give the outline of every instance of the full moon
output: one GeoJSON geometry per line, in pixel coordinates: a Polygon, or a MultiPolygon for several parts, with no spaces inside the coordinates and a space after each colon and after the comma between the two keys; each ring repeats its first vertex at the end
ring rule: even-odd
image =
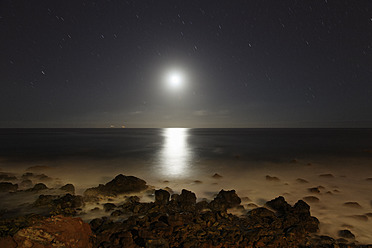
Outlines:
{"type": "Polygon", "coordinates": [[[169,72],[167,76],[167,82],[169,86],[169,87],[174,88],[180,88],[182,85],[184,81],[184,77],[182,73],[178,71],[171,71],[173,72],[169,72]]]}

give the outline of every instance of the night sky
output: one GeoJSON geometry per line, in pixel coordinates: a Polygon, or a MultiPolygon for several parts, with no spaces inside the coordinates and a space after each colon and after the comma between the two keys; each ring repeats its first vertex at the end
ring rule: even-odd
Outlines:
{"type": "Polygon", "coordinates": [[[0,0],[0,127],[120,127],[124,125],[128,127],[372,127],[372,0],[360,0],[268,1],[264,0],[248,1],[196,1],[192,0],[176,1],[36,1],[20,1],[0,0]],[[176,71],[180,74],[182,84],[177,88],[172,88],[169,84],[168,74],[176,71]]]}

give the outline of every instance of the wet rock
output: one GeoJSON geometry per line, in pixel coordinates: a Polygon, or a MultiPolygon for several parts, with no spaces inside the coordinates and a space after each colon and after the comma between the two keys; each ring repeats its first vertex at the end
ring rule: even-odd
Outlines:
{"type": "Polygon", "coordinates": [[[341,230],[339,231],[338,232],[338,236],[343,238],[350,239],[355,239],[355,236],[351,231],[347,230],[341,230]]]}
{"type": "MultiPolygon", "coordinates": [[[[110,223],[105,219],[98,219],[91,222],[91,226],[96,236],[94,247],[298,247],[310,239],[309,233],[317,232],[319,222],[310,215],[310,208],[304,201],[298,201],[293,207],[289,206],[285,213],[279,216],[278,212],[287,204],[284,199],[274,199],[271,205],[278,209],[276,213],[266,208],[257,208],[250,211],[242,218],[223,211],[209,209],[207,201],[202,201],[195,204],[196,198],[195,194],[184,189],[180,195],[173,195],[170,203],[163,205],[152,203],[126,203],[122,210],[129,211],[130,217],[121,222],[110,223]],[[189,208],[186,206],[194,206],[189,208]]],[[[215,198],[224,203],[239,204],[240,200],[234,191],[222,191],[215,198]]]]}
{"type": "Polygon", "coordinates": [[[318,203],[320,201],[319,198],[318,198],[314,196],[307,196],[303,198],[304,201],[310,203],[318,203]]]}
{"type": "Polygon", "coordinates": [[[100,210],[100,208],[99,207],[95,207],[89,211],[94,212],[99,212],[100,210]]]}
{"type": "MultiPolygon", "coordinates": [[[[30,225],[36,221],[44,219],[43,218],[43,217],[38,215],[32,214],[27,214],[29,215],[20,216],[12,218],[0,218],[0,237],[14,236],[14,234],[23,228],[30,226],[30,225]]],[[[0,246],[0,247],[4,247],[2,246],[0,246]]]]}
{"type": "Polygon", "coordinates": [[[219,179],[223,177],[217,173],[216,173],[211,177],[217,179],[219,179]]]}
{"type": "Polygon", "coordinates": [[[265,205],[271,209],[275,210],[277,213],[282,215],[283,214],[287,213],[291,208],[291,206],[285,201],[284,197],[280,196],[272,200],[267,202],[265,205]]]}
{"type": "Polygon", "coordinates": [[[320,248],[327,247],[334,247],[335,241],[332,237],[327,236],[323,235],[319,236],[317,236],[312,239],[313,246],[311,247],[322,247],[320,248]]]}
{"type": "Polygon", "coordinates": [[[209,203],[207,201],[203,200],[204,201],[197,202],[195,207],[197,211],[202,211],[206,209],[208,209],[209,205],[209,203]]]}
{"type": "Polygon", "coordinates": [[[315,193],[319,194],[320,192],[319,188],[318,187],[314,187],[312,188],[308,188],[308,191],[311,193],[315,193]]]}
{"type": "Polygon", "coordinates": [[[25,180],[29,180],[33,178],[32,177],[35,175],[33,173],[29,172],[25,173],[20,177],[25,180]]]}
{"type": "Polygon", "coordinates": [[[44,174],[40,174],[38,175],[34,175],[34,178],[37,180],[47,182],[54,180],[48,176],[44,174]]]}
{"type": "Polygon", "coordinates": [[[28,179],[24,180],[20,183],[19,187],[20,186],[21,188],[25,188],[27,189],[32,187],[33,185],[32,181],[28,179]]]}
{"type": "MultiPolygon", "coordinates": [[[[339,245],[343,245],[345,244],[345,246],[347,242],[348,244],[348,240],[347,240],[343,238],[339,238],[337,239],[336,240],[338,244],[339,242],[339,245]]],[[[342,247],[344,246],[340,246],[342,247]]]]}
{"type": "Polygon", "coordinates": [[[139,192],[143,190],[147,189],[148,186],[147,186],[145,181],[136,177],[132,176],[125,176],[121,174],[117,176],[113,179],[113,180],[105,184],[106,185],[101,184],[97,187],[87,189],[84,193],[84,196],[89,200],[90,197],[97,197],[97,195],[108,196],[116,196],[119,194],[131,193],[135,192],[139,192]]]}
{"type": "Polygon", "coordinates": [[[59,196],[51,195],[39,195],[38,199],[33,203],[33,205],[34,207],[47,206],[51,204],[52,204],[53,200],[54,200],[59,196]]]}
{"type": "Polygon", "coordinates": [[[221,190],[214,199],[214,200],[210,202],[210,207],[212,210],[219,211],[224,211],[228,209],[229,208],[231,208],[239,206],[241,202],[241,200],[236,193],[235,190],[226,191],[222,190],[221,190]]]}
{"type": "Polygon", "coordinates": [[[332,174],[322,174],[320,175],[319,176],[319,177],[324,178],[334,178],[334,175],[332,174]]]}
{"type": "Polygon", "coordinates": [[[85,223],[84,224],[80,218],[75,218],[59,216],[54,216],[54,217],[39,221],[31,226],[20,230],[14,235],[13,239],[18,246],[16,247],[35,247],[42,248],[50,247],[53,242],[53,246],[60,247],[92,248],[92,244],[90,240],[92,235],[92,232],[89,225],[85,223]]]}
{"type": "Polygon", "coordinates": [[[65,195],[57,198],[58,199],[53,200],[51,206],[50,214],[54,215],[75,216],[77,213],[77,209],[82,207],[83,205],[84,207],[84,202],[82,196],[77,196],[69,194],[65,195]]]}
{"type": "Polygon", "coordinates": [[[310,183],[306,180],[301,178],[297,178],[296,181],[298,183],[305,184],[306,183],[310,183]]]}
{"type": "Polygon", "coordinates": [[[356,202],[345,202],[343,205],[343,206],[352,208],[356,208],[360,209],[362,208],[360,204],[356,202]]]}
{"type": "Polygon", "coordinates": [[[175,192],[169,187],[165,187],[164,190],[168,191],[171,195],[172,194],[175,192]]]}
{"type": "Polygon", "coordinates": [[[0,176],[0,180],[3,181],[12,181],[17,180],[17,176],[16,178],[15,176],[3,173],[1,173],[0,176]]]}
{"type": "Polygon", "coordinates": [[[262,224],[260,225],[270,224],[274,222],[277,218],[274,212],[263,207],[259,207],[252,210],[247,213],[247,216],[250,221],[250,222],[257,223],[262,224]]]}
{"type": "Polygon", "coordinates": [[[16,248],[18,245],[17,244],[11,236],[6,236],[8,237],[0,237],[0,247],[9,248],[16,248]]]}
{"type": "Polygon", "coordinates": [[[13,184],[9,182],[0,182],[0,192],[12,192],[17,191],[18,187],[18,184],[13,184]]]}
{"type": "Polygon", "coordinates": [[[26,191],[39,191],[48,189],[48,187],[43,183],[38,183],[34,185],[34,187],[26,191]]]}
{"type": "Polygon", "coordinates": [[[74,194],[75,194],[75,188],[73,184],[67,184],[63,186],[60,188],[60,189],[69,193],[74,194]]]}
{"type": "Polygon", "coordinates": [[[69,194],[67,194],[63,196],[51,195],[40,195],[36,201],[31,205],[34,207],[48,207],[49,214],[54,215],[56,215],[73,216],[77,214],[77,209],[81,208],[84,204],[82,197],[83,196],[76,196],[69,194]]]}
{"type": "Polygon", "coordinates": [[[136,203],[137,203],[141,200],[140,199],[138,196],[131,196],[129,197],[128,197],[126,201],[131,204],[136,203]]]}
{"type": "Polygon", "coordinates": [[[116,205],[112,203],[106,203],[103,205],[103,209],[106,211],[104,212],[108,212],[116,208],[116,205]]]}
{"type": "Polygon", "coordinates": [[[280,180],[278,177],[266,175],[266,180],[268,181],[275,182],[279,182],[280,180]]]}
{"type": "Polygon", "coordinates": [[[248,205],[247,203],[247,208],[250,209],[254,208],[258,208],[258,206],[257,205],[253,203],[249,203],[248,205]]]}
{"type": "Polygon", "coordinates": [[[120,210],[116,210],[112,212],[111,215],[111,216],[115,217],[123,215],[123,212],[120,210]]]}
{"type": "Polygon", "coordinates": [[[155,204],[164,205],[168,204],[169,203],[170,193],[168,191],[160,189],[161,190],[156,190],[155,193],[155,204]]]}
{"type": "Polygon", "coordinates": [[[173,201],[178,204],[178,206],[184,209],[191,210],[192,210],[196,203],[196,196],[193,192],[183,189],[180,195],[173,195],[173,201]]]}

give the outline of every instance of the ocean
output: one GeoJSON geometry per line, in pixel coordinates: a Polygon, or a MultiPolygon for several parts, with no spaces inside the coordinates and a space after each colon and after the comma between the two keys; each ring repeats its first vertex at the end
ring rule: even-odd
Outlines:
{"type": "MultiPolygon", "coordinates": [[[[85,189],[109,181],[118,174],[133,175],[143,179],[155,188],[170,188],[176,193],[184,188],[194,191],[199,199],[212,199],[219,190],[235,189],[244,200],[243,204],[253,203],[258,206],[282,194],[291,205],[307,196],[315,196],[320,201],[308,202],[311,207],[311,213],[321,221],[321,233],[335,236],[338,231],[348,226],[360,242],[372,243],[372,218],[372,205],[372,129],[196,129],[176,128],[154,129],[0,129],[0,168],[3,173],[21,175],[27,171],[46,174],[53,179],[45,182],[51,188],[67,183],[73,183],[77,189],[77,193],[82,194],[85,189]],[[348,208],[344,202],[358,202],[361,208],[348,208]],[[320,193],[310,192],[308,188],[319,187],[320,193]],[[216,173],[222,176],[219,180],[211,177],[216,173]],[[276,180],[267,180],[267,176],[278,178],[276,180]]],[[[0,207],[9,206],[10,201],[5,199],[0,207]]],[[[143,196],[142,201],[152,200],[143,196]]]]}

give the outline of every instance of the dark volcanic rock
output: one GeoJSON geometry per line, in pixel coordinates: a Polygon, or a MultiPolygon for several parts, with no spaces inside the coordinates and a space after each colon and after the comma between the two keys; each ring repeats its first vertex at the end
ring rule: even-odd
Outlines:
{"type": "Polygon", "coordinates": [[[20,187],[25,188],[31,188],[33,185],[32,181],[28,179],[25,179],[27,180],[23,180],[20,184],[20,187]]]}
{"type": "Polygon", "coordinates": [[[28,172],[22,175],[22,179],[27,180],[31,179],[34,175],[33,173],[28,172]]]}
{"type": "MultiPolygon", "coordinates": [[[[310,244],[311,238],[309,234],[317,231],[319,222],[310,215],[310,208],[304,201],[298,201],[292,208],[282,197],[266,203],[276,209],[276,213],[266,208],[255,208],[244,217],[238,217],[223,211],[208,209],[208,202],[199,202],[195,205],[196,195],[184,189],[180,195],[173,195],[170,203],[164,205],[151,203],[126,203],[122,209],[132,216],[121,222],[113,222],[105,218],[93,220],[90,224],[96,236],[94,243],[94,247],[302,247],[306,247],[310,244]]],[[[227,205],[235,205],[240,203],[240,199],[234,191],[221,191],[214,201],[227,205]]]]}
{"type": "Polygon", "coordinates": [[[13,181],[18,179],[14,176],[3,173],[1,173],[0,176],[0,180],[5,181],[13,181]]]}
{"type": "Polygon", "coordinates": [[[355,239],[355,236],[351,231],[347,230],[341,230],[338,232],[338,236],[343,238],[350,239],[355,239]]]}
{"type": "Polygon", "coordinates": [[[195,210],[196,200],[196,196],[193,192],[183,189],[180,195],[176,194],[174,194],[172,195],[172,199],[170,203],[174,206],[185,211],[193,211],[195,210]]]}
{"type": "Polygon", "coordinates": [[[131,196],[127,198],[127,202],[130,203],[138,203],[140,200],[141,199],[137,196],[131,196]]]}
{"type": "Polygon", "coordinates": [[[155,193],[155,204],[157,204],[164,205],[169,203],[170,193],[168,191],[160,189],[161,190],[156,190],[155,193]]]}
{"type": "Polygon", "coordinates": [[[319,188],[318,187],[314,187],[312,188],[308,188],[308,191],[312,193],[316,193],[319,194],[320,192],[319,188]]]}
{"type": "Polygon", "coordinates": [[[210,207],[212,210],[221,211],[225,211],[226,209],[236,207],[240,205],[241,201],[241,200],[236,193],[235,190],[226,191],[222,190],[218,193],[218,194],[214,199],[214,200],[210,202],[210,207]]]}
{"type": "Polygon", "coordinates": [[[38,199],[33,203],[33,205],[34,207],[47,206],[51,204],[52,204],[53,200],[54,200],[59,197],[58,196],[52,195],[39,195],[38,199]]]}
{"type": "Polygon", "coordinates": [[[266,180],[269,181],[275,182],[279,182],[280,180],[278,177],[266,175],[266,180]]]}
{"type": "Polygon", "coordinates": [[[17,191],[18,187],[18,184],[13,184],[9,182],[0,182],[0,192],[12,192],[17,191]]]}
{"type": "Polygon", "coordinates": [[[307,196],[302,199],[306,201],[304,202],[313,203],[318,203],[320,201],[319,198],[318,198],[314,196],[307,196]]]}
{"type": "Polygon", "coordinates": [[[285,201],[284,197],[280,196],[272,200],[267,202],[265,205],[270,208],[278,212],[278,214],[284,214],[288,212],[291,208],[291,206],[285,201]]]}
{"type": "Polygon", "coordinates": [[[102,185],[102,184],[97,187],[87,189],[84,193],[84,197],[85,197],[89,200],[90,197],[96,198],[98,195],[105,196],[115,196],[119,194],[130,193],[135,192],[139,192],[148,188],[145,181],[136,177],[132,176],[125,176],[121,174],[117,176],[112,180],[104,185],[102,185]]]}
{"type": "Polygon", "coordinates": [[[123,212],[120,210],[116,210],[112,212],[111,215],[111,216],[115,217],[123,215],[123,212]]]}
{"type": "Polygon", "coordinates": [[[63,196],[49,195],[40,195],[37,200],[33,203],[33,207],[40,207],[47,206],[51,215],[56,215],[73,216],[77,213],[76,209],[82,207],[84,204],[82,196],[76,196],[69,194],[67,194],[63,196]]]}
{"type": "Polygon", "coordinates": [[[108,212],[116,208],[116,205],[112,203],[105,203],[103,206],[103,207],[106,213],[107,212],[108,212]]]}
{"type": "Polygon", "coordinates": [[[306,183],[310,183],[306,180],[301,178],[297,178],[296,181],[296,182],[304,184],[306,183]]]}
{"type": "Polygon", "coordinates": [[[346,202],[342,205],[344,206],[353,208],[357,208],[361,209],[362,208],[360,204],[356,202],[346,202]]]}
{"type": "Polygon", "coordinates": [[[319,177],[324,178],[334,178],[334,175],[332,174],[322,174],[320,175],[319,176],[319,177]]]}
{"type": "Polygon", "coordinates": [[[74,194],[75,194],[75,188],[73,184],[67,184],[63,186],[60,188],[60,189],[69,193],[74,194]]]}
{"type": "Polygon", "coordinates": [[[38,183],[34,185],[34,187],[26,191],[38,191],[48,189],[48,188],[45,184],[41,183],[38,183]]]}
{"type": "Polygon", "coordinates": [[[217,173],[216,173],[211,177],[217,179],[219,179],[223,177],[217,173]]]}

